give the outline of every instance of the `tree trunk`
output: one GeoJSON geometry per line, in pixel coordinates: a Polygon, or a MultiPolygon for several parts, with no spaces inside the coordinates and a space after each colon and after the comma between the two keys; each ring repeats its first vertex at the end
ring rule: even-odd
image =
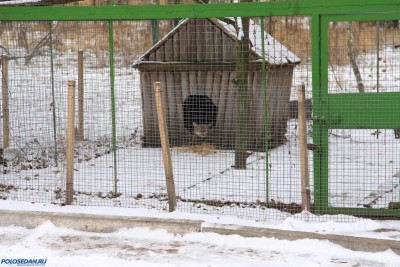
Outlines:
{"type": "Polygon", "coordinates": [[[247,152],[249,121],[250,109],[248,84],[249,68],[249,18],[242,18],[242,29],[238,28],[238,38],[236,56],[236,86],[237,90],[236,103],[236,118],[235,141],[235,169],[246,169],[246,163],[248,155],[247,152]]]}
{"type": "Polygon", "coordinates": [[[356,54],[354,50],[353,43],[352,25],[351,21],[347,29],[348,45],[348,54],[353,72],[355,76],[357,82],[357,86],[359,93],[364,93],[365,91],[364,85],[362,80],[360,72],[358,66],[356,62],[356,54]]]}

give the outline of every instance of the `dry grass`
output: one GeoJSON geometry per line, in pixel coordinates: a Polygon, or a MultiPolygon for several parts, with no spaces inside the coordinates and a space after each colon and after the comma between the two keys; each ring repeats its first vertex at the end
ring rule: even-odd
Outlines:
{"type": "MultiPolygon", "coordinates": [[[[399,45],[400,33],[399,29],[388,27],[388,21],[385,25],[382,21],[378,32],[375,22],[353,22],[352,28],[352,32],[354,43],[353,43],[356,56],[359,55],[375,52],[378,46],[381,50],[384,45],[390,46],[399,45]]],[[[330,64],[337,65],[347,65],[350,63],[347,53],[348,49],[347,40],[348,42],[347,31],[347,24],[332,24],[329,31],[329,44],[330,64]]]]}
{"type": "Polygon", "coordinates": [[[175,147],[174,150],[179,153],[192,153],[197,154],[203,156],[207,156],[216,153],[217,148],[215,145],[211,144],[201,144],[197,145],[191,145],[187,146],[175,147]]]}
{"type": "MultiPolygon", "coordinates": [[[[53,35],[55,53],[74,53],[79,50],[95,55],[97,62],[94,66],[103,67],[108,65],[109,39],[109,27],[108,22],[79,21],[81,22],[61,22],[53,25],[53,35]]],[[[114,32],[114,47],[116,64],[127,67],[143,53],[152,46],[151,21],[116,21],[113,28],[114,32]]],[[[265,30],[302,59],[303,64],[311,64],[311,31],[309,18],[301,17],[285,17],[265,18],[265,30]]],[[[28,54],[49,31],[49,22],[1,22],[0,29],[1,45],[7,48],[24,48],[24,53],[28,54]]],[[[378,43],[380,48],[384,45],[399,45],[400,35],[399,29],[389,28],[387,23],[381,22],[378,38],[375,22],[353,22],[352,31],[356,56],[375,51],[378,43]]],[[[347,23],[331,23],[329,31],[329,41],[330,65],[345,65],[349,64],[347,52],[347,23]]],[[[173,26],[172,21],[160,21],[159,38],[165,35],[173,26]]]]}
{"type": "MultiPolygon", "coordinates": [[[[75,53],[79,50],[95,55],[95,62],[93,62],[96,67],[106,67],[109,61],[108,57],[109,49],[109,26],[108,22],[99,22],[87,21],[73,22],[72,21],[53,23],[52,27],[53,39],[53,47],[55,53],[75,53]]],[[[114,41],[114,50],[116,63],[126,68],[152,45],[151,24],[149,21],[123,21],[114,23],[113,31],[114,41]]],[[[49,50],[49,42],[48,35],[50,26],[48,22],[1,22],[0,27],[0,44],[10,52],[11,56],[20,56],[28,54],[47,36],[47,42],[41,49],[42,51],[49,50]]]]}
{"type": "Polygon", "coordinates": [[[307,64],[311,63],[311,31],[308,26],[308,19],[303,17],[290,17],[284,18],[279,17],[275,18],[265,18],[265,31],[267,32],[294,53],[301,59],[303,64],[307,64]]]}
{"type": "MultiPolygon", "coordinates": [[[[279,18],[265,19],[265,30],[289,49],[301,58],[303,63],[311,64],[311,30],[309,18],[299,17],[288,17],[286,18],[279,18]]],[[[380,49],[385,45],[393,46],[400,44],[400,30],[397,28],[390,27],[392,22],[389,21],[385,22],[380,22],[379,35],[377,32],[376,22],[353,22],[352,29],[354,48],[357,55],[369,53],[376,51],[378,44],[380,49]]],[[[348,23],[331,23],[329,31],[329,46],[330,64],[337,65],[347,65],[350,63],[347,53],[348,49],[347,42],[347,27],[348,23]]]]}

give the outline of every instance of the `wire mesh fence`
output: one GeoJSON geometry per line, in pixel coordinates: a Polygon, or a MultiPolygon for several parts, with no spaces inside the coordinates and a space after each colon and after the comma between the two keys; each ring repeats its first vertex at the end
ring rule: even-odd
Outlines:
{"type": "MultiPolygon", "coordinates": [[[[315,195],[314,160],[320,151],[314,141],[312,75],[311,18],[305,16],[289,17],[159,20],[155,29],[153,21],[113,21],[1,22],[2,74],[2,142],[0,190],[0,198],[34,202],[64,204],[66,199],[67,169],[68,93],[68,80],[76,81],[75,95],[74,160],[73,205],[86,205],[169,209],[159,122],[154,87],[157,81],[160,85],[169,139],[178,210],[187,212],[227,214],[261,220],[294,216],[321,219],[302,212],[302,192],[297,89],[304,84],[306,95],[305,105],[310,178],[308,191],[311,202],[309,209],[313,212],[313,204],[321,195],[315,195]]],[[[328,207],[368,209],[398,207],[398,129],[345,129],[329,127],[327,135],[329,152],[323,155],[328,162],[327,191],[323,197],[328,199],[328,207]]],[[[327,86],[328,94],[359,93],[361,84],[354,69],[357,65],[365,92],[392,92],[399,83],[398,25],[390,26],[388,21],[329,23],[327,86]]],[[[342,220],[355,219],[347,216],[337,216],[342,220]]]]}
{"type": "MultiPolygon", "coordinates": [[[[329,204],[338,207],[367,207],[397,209],[399,191],[398,187],[399,175],[398,151],[399,139],[398,130],[393,122],[392,128],[378,129],[330,129],[329,134],[329,204]]],[[[328,93],[333,94],[367,94],[378,93],[371,95],[377,98],[384,93],[399,93],[399,61],[400,51],[398,47],[399,33],[398,20],[382,20],[361,22],[356,21],[340,22],[331,22],[329,26],[329,62],[328,93]]],[[[365,99],[358,100],[362,103],[356,103],[357,99],[352,100],[360,107],[366,105],[366,112],[376,115],[376,120],[383,121],[392,120],[393,113],[381,112],[379,106],[365,99]]],[[[397,103],[392,107],[385,103],[386,108],[398,109],[397,103]]],[[[360,120],[360,126],[364,123],[360,120]]],[[[359,117],[363,117],[362,113],[359,117]]],[[[397,121],[396,117],[393,121],[397,121]]]]}

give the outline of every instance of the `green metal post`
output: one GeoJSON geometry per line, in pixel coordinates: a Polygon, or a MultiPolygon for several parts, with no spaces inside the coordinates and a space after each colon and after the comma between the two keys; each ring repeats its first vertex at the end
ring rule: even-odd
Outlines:
{"type": "Polygon", "coordinates": [[[159,37],[158,33],[159,27],[158,23],[160,22],[157,20],[153,20],[151,21],[152,25],[152,35],[153,45],[155,45],[158,41],[159,37]]]}
{"type": "MultiPolygon", "coordinates": [[[[180,20],[181,19],[174,19],[174,26],[177,26],[179,24],[180,20]]],[[[181,4],[181,0],[173,0],[173,4],[181,4]]]]}
{"type": "Polygon", "coordinates": [[[328,38],[329,34],[329,24],[319,16],[320,20],[319,25],[320,32],[319,37],[320,42],[318,52],[319,50],[319,56],[317,57],[319,61],[319,80],[319,110],[322,117],[319,123],[320,135],[320,148],[317,154],[319,153],[320,160],[320,182],[321,180],[320,194],[321,214],[327,211],[329,207],[329,166],[328,168],[329,160],[329,143],[328,132],[329,128],[326,117],[330,111],[328,108],[329,104],[328,97],[328,66],[329,48],[328,46],[329,42],[328,38]]]}
{"type": "Polygon", "coordinates": [[[321,66],[321,19],[320,15],[314,15],[312,18],[312,73],[313,101],[314,99],[313,107],[314,111],[313,136],[313,140],[318,148],[314,153],[313,159],[314,163],[314,212],[321,213],[323,209],[323,205],[326,205],[325,199],[327,192],[323,191],[325,180],[325,161],[328,160],[323,158],[327,153],[326,148],[327,150],[327,144],[324,145],[324,134],[325,130],[321,123],[323,119],[321,115],[324,104],[322,99],[321,74],[322,73],[321,66]]]}
{"type": "Polygon", "coordinates": [[[115,81],[114,58],[114,49],[113,26],[113,21],[109,20],[109,50],[110,56],[109,54],[110,66],[110,78],[111,96],[112,128],[112,138],[113,150],[114,184],[114,192],[116,195],[118,190],[117,183],[118,185],[117,170],[117,162],[116,139],[116,121],[115,98],[115,81]]]}
{"type": "Polygon", "coordinates": [[[52,99],[52,108],[53,124],[53,128],[54,148],[54,152],[55,166],[58,167],[58,153],[57,138],[56,117],[56,107],[55,96],[54,75],[54,61],[53,46],[52,25],[52,21],[49,21],[49,32],[50,52],[50,61],[51,79],[52,99]]]}
{"type": "Polygon", "coordinates": [[[264,99],[263,103],[264,115],[264,122],[265,142],[265,146],[266,176],[266,202],[268,205],[269,201],[269,166],[268,155],[269,151],[268,146],[268,113],[267,92],[267,77],[265,61],[265,36],[264,17],[261,17],[261,34],[262,56],[262,75],[263,95],[264,99]]]}
{"type": "MultiPolygon", "coordinates": [[[[380,20],[376,21],[376,48],[377,58],[376,62],[377,66],[376,72],[377,78],[377,85],[376,83],[377,88],[377,92],[379,92],[379,85],[380,87],[379,80],[379,76],[380,66],[379,61],[380,53],[379,49],[380,51],[379,45],[380,47],[380,39],[379,41],[380,35],[380,20]]],[[[379,129],[377,129],[376,133],[376,138],[379,139],[379,129]]]]}
{"type": "Polygon", "coordinates": [[[380,39],[379,41],[380,35],[380,20],[376,21],[376,44],[377,62],[377,68],[376,72],[377,78],[377,91],[378,93],[380,88],[379,80],[379,76],[380,66],[379,62],[380,54],[380,39]]]}
{"type": "MultiPolygon", "coordinates": [[[[159,20],[155,19],[153,19],[152,21],[151,19],[152,31],[152,35],[153,45],[154,45],[158,42],[159,38],[159,33],[158,35],[159,29],[159,20]]],[[[153,3],[156,5],[158,3],[153,3]]],[[[157,1],[158,2],[159,4],[159,1],[157,1]]]]}

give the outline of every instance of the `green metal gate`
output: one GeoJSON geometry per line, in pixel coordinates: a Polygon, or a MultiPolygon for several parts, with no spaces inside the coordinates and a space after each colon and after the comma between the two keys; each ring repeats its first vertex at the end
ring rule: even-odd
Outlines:
{"type": "Polygon", "coordinates": [[[322,16],[313,20],[313,36],[318,36],[313,39],[313,65],[314,141],[318,147],[314,153],[315,211],[319,213],[338,214],[349,214],[359,216],[386,217],[399,216],[399,155],[398,144],[400,140],[395,138],[400,124],[400,81],[390,75],[400,71],[400,66],[397,56],[397,41],[389,45],[380,43],[381,36],[389,31],[387,25],[400,19],[400,12],[393,13],[337,15],[333,16],[322,16]],[[369,42],[364,49],[351,42],[356,30],[361,37],[367,33],[363,26],[368,24],[375,30],[368,32],[369,42]],[[350,65],[347,70],[338,67],[334,69],[332,62],[339,53],[347,53],[350,65]],[[356,62],[353,50],[359,48],[362,58],[356,62]],[[357,73],[358,65],[368,66],[363,74],[357,73]],[[390,56],[384,53],[385,49],[396,52],[390,56]],[[336,198],[342,198],[341,204],[337,205],[336,198]],[[334,27],[339,27],[335,34],[334,27]]]}

